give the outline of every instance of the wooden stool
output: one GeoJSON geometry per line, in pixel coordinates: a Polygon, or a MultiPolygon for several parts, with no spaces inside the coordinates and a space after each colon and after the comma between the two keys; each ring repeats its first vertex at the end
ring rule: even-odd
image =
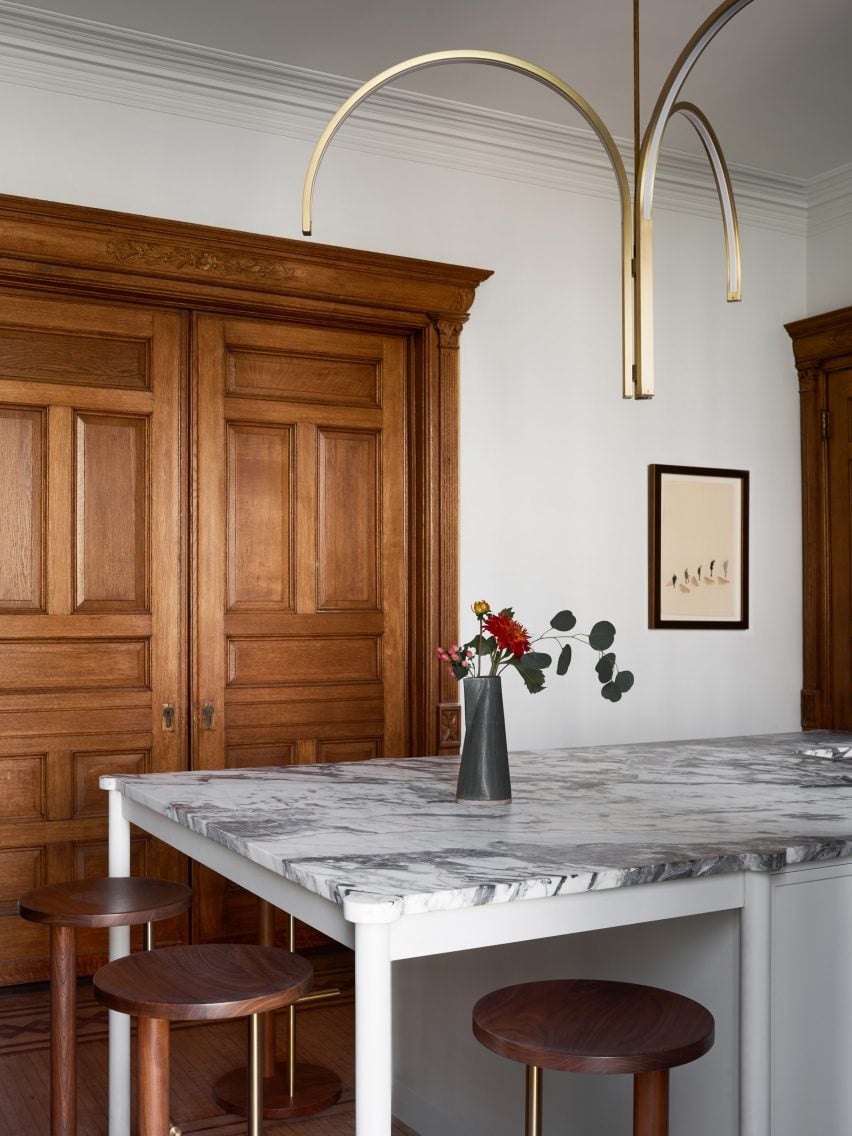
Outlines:
{"type": "Polygon", "coordinates": [[[311,987],[312,967],[302,957],[280,949],[250,945],[205,944],[164,948],[153,952],[124,956],[99,969],[94,978],[95,996],[112,1010],[138,1016],[138,1136],[167,1136],[169,1129],[169,1021],[204,1021],[248,1017],[249,1043],[248,1135],[262,1136],[262,1013],[294,1002],[311,987]]]}
{"type": "Polygon", "coordinates": [[[51,1090],[51,1136],[73,1136],[76,1132],[76,928],[99,928],[145,924],[144,941],[147,950],[153,942],[152,923],[185,912],[192,903],[192,889],[175,882],[138,877],[105,877],[63,882],[33,890],[19,900],[18,911],[24,919],[50,925],[51,1090]]]}
{"type": "MultiPolygon", "coordinates": [[[[269,1119],[293,1119],[314,1114],[332,1107],[343,1092],[340,1079],[331,1069],[298,1061],[296,1039],[296,1002],[288,1006],[288,1046],[286,1063],[276,1061],[275,1018],[274,1011],[263,1014],[263,1117],[269,1119]]],[[[231,1114],[248,1115],[247,1071],[244,1067],[226,1072],[214,1085],[213,1094],[215,1102],[231,1114]]],[[[258,899],[259,931],[258,942],[263,946],[273,946],[275,939],[275,907],[263,899],[258,899]]],[[[340,990],[333,989],[313,992],[299,999],[299,1003],[320,1001],[339,996],[340,990]]],[[[296,948],[295,918],[288,914],[288,950],[294,952],[296,948]]]]}
{"type": "Polygon", "coordinates": [[[633,1136],[667,1136],[669,1069],[695,1060],[711,1048],[714,1041],[714,1018],[706,1008],[689,998],[658,988],[603,980],[554,980],[515,985],[492,992],[478,1001],[473,1010],[473,1033],[482,1044],[498,1054],[526,1065],[526,1136],[541,1136],[542,1068],[585,1073],[628,1073],[634,1075],[633,1136]]]}

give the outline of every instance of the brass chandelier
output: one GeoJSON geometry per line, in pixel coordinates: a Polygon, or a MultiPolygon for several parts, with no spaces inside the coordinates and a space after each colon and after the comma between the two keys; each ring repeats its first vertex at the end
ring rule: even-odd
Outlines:
{"type": "Polygon", "coordinates": [[[633,0],[634,158],[634,182],[632,195],[626,168],[615,141],[599,115],[578,92],[554,74],[520,58],[491,51],[458,49],[434,52],[408,59],[376,75],[352,94],[332,117],[316,144],[307,169],[302,198],[302,232],[308,237],[312,231],[312,197],[319,166],[334,135],[350,114],[374,92],[403,75],[445,63],[476,63],[504,68],[531,77],[568,101],[592,128],[607,152],[618,186],[621,217],[622,337],[622,397],[647,399],[653,396],[653,195],[660,150],[666,126],[673,116],[680,113],[696,130],[710,163],[721,208],[726,250],[728,302],[741,299],[739,226],[728,168],[715,133],[702,111],[692,103],[678,101],[678,96],[694,64],[719,31],[752,0],[725,0],[704,22],[686,44],[663,85],[644,133],[640,138],[639,93],[639,0],[633,0]]]}

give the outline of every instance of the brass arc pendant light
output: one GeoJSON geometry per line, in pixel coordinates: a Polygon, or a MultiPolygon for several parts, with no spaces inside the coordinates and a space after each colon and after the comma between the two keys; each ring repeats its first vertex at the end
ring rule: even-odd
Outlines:
{"type": "Polygon", "coordinates": [[[622,332],[622,397],[649,398],[653,396],[653,195],[660,150],[666,126],[674,114],[681,114],[695,128],[710,162],[721,208],[726,250],[728,302],[740,300],[740,252],[737,213],[727,165],[713,129],[701,110],[690,102],[678,102],[678,96],[694,64],[719,31],[752,0],[725,0],[702,24],[687,43],[665,81],[644,133],[640,136],[639,95],[639,0],[633,0],[634,44],[634,181],[632,197],[627,171],[617,145],[602,119],[578,92],[554,74],[520,58],[491,51],[459,49],[439,51],[408,59],[374,76],[347,99],[330,120],[316,144],[307,169],[302,198],[302,231],[307,237],[312,231],[312,197],[318,170],[326,150],[343,122],[369,95],[402,76],[433,66],[452,63],[476,63],[504,68],[526,75],[547,87],[569,102],[592,128],[607,152],[618,186],[621,220],[622,332]]]}

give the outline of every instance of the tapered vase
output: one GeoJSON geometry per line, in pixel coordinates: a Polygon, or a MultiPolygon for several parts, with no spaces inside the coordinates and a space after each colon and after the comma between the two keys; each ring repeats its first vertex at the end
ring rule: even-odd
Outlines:
{"type": "Polygon", "coordinates": [[[502,694],[501,678],[497,676],[466,677],[462,682],[465,710],[465,732],[458,778],[456,797],[458,801],[494,803],[510,803],[511,789],[502,694]]]}

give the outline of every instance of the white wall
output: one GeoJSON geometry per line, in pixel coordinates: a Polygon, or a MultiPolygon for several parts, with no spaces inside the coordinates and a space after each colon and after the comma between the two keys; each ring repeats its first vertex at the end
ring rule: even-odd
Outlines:
{"type": "Polygon", "coordinates": [[[807,298],[808,314],[812,315],[852,306],[852,211],[836,223],[820,227],[808,237],[807,298]]]}
{"type": "MultiPolygon", "coordinates": [[[[722,235],[717,221],[657,209],[657,398],[646,404],[620,400],[617,208],[614,202],[472,173],[346,150],[338,141],[323,165],[315,201],[314,229],[317,241],[493,268],[496,275],[481,288],[462,340],[461,588],[463,611],[477,597],[514,608],[531,630],[543,628],[556,610],[571,606],[584,629],[603,617],[616,624],[619,660],[637,674],[635,690],[615,707],[600,699],[590,653],[578,650],[572,673],[538,696],[528,696],[511,674],[505,684],[510,747],[723,735],[796,729],[799,719],[801,606],[798,403],[790,346],[782,324],[805,314],[806,248],[802,237],[754,226],[743,229],[744,302],[731,308],[724,304],[722,235]],[[647,627],[646,477],[651,462],[745,468],[751,471],[751,628],[746,631],[650,631],[647,627]]],[[[301,186],[311,143],[241,128],[4,83],[0,143],[6,157],[3,191],[294,237],[298,235],[301,186]]],[[[465,637],[473,633],[472,615],[460,630],[465,637]]]]}

